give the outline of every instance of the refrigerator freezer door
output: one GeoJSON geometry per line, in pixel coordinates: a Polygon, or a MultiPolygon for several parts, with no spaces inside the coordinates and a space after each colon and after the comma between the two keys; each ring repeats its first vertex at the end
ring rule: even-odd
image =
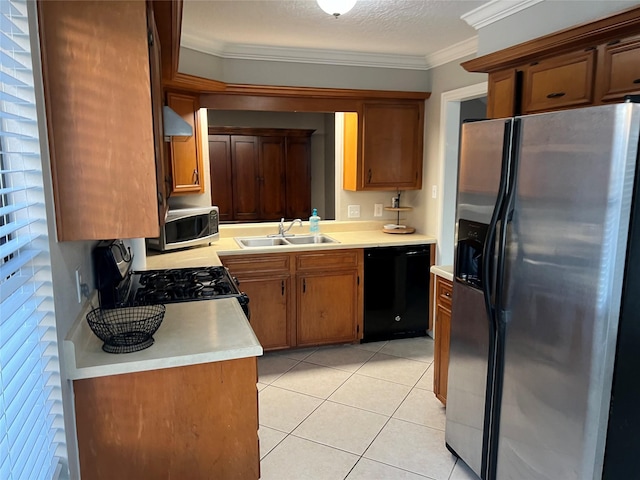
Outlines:
{"type": "MultiPolygon", "coordinates": [[[[463,284],[456,278],[454,282],[451,328],[450,357],[448,382],[445,437],[448,447],[458,455],[480,476],[483,463],[483,451],[488,360],[493,350],[490,344],[492,322],[485,307],[486,303],[482,290],[463,284]]],[[[502,177],[503,153],[506,141],[507,153],[510,130],[505,127],[511,120],[491,120],[464,124],[462,130],[458,177],[458,192],[456,214],[456,276],[463,279],[468,273],[462,266],[464,253],[469,253],[468,242],[472,236],[468,235],[466,225],[473,224],[473,232],[486,232],[486,225],[490,223],[495,209],[502,177]]],[[[485,238],[474,238],[480,246],[484,243],[485,238]]],[[[479,269],[484,259],[476,259],[479,269]]],[[[479,280],[480,271],[475,273],[479,280]]],[[[483,282],[477,281],[476,286],[483,282]]]]}
{"type": "Polygon", "coordinates": [[[527,480],[580,480],[600,478],[607,420],[629,215],[638,142],[638,106],[622,104],[522,117],[521,143],[518,152],[513,217],[508,225],[505,272],[504,318],[506,327],[503,388],[498,445],[497,478],[527,480]]]}
{"type": "Polygon", "coordinates": [[[456,209],[456,220],[464,219],[484,224],[489,224],[496,203],[501,175],[505,123],[511,121],[502,119],[468,123],[462,124],[458,178],[458,189],[456,209]]]}
{"type": "Polygon", "coordinates": [[[481,477],[483,436],[487,370],[489,350],[489,323],[482,291],[454,280],[452,297],[454,301],[452,308],[451,335],[447,394],[445,438],[447,446],[466,463],[477,475],[481,477]]]}

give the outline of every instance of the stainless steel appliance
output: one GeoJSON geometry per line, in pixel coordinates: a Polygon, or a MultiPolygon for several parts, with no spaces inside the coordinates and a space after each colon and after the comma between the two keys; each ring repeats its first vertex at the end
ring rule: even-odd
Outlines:
{"type": "Polygon", "coordinates": [[[131,271],[132,254],[120,240],[100,242],[92,251],[96,283],[101,307],[114,307],[170,303],[228,298],[236,298],[249,319],[249,297],[240,291],[236,279],[231,276],[225,267],[219,266],[157,270],[131,271]]]}
{"type": "Polygon", "coordinates": [[[464,460],[482,479],[553,480],[620,479],[635,476],[637,454],[640,450],[640,384],[636,379],[640,368],[640,189],[636,167],[640,126],[640,105],[628,103],[464,124],[462,128],[457,204],[456,250],[445,439],[449,449],[464,460]]]}
{"type": "Polygon", "coordinates": [[[218,207],[214,206],[210,207],[197,207],[168,210],[165,222],[160,228],[160,237],[147,239],[148,246],[154,249],[163,251],[208,244],[219,239],[219,214],[218,207]]]}
{"type": "Polygon", "coordinates": [[[424,336],[428,328],[429,309],[429,276],[431,245],[384,247],[365,249],[364,256],[364,307],[363,342],[368,342],[400,338],[424,336]]]}

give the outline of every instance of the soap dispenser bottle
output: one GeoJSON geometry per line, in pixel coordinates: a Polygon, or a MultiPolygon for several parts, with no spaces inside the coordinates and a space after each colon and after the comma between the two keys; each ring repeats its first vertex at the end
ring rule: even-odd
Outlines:
{"type": "Polygon", "coordinates": [[[317,209],[315,207],[312,212],[312,215],[309,217],[310,231],[311,234],[316,235],[320,233],[319,223],[320,219],[320,218],[317,213],[317,209]]]}

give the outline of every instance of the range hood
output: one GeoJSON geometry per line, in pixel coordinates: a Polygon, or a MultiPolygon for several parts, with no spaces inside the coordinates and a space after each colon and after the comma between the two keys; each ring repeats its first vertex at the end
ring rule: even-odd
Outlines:
{"type": "Polygon", "coordinates": [[[193,128],[178,114],[168,106],[164,105],[163,108],[163,120],[165,141],[170,141],[172,136],[193,136],[193,128]]]}

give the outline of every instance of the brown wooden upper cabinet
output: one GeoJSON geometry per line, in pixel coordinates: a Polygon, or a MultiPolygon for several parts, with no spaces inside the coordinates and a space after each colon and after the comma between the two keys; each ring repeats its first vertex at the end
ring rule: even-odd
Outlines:
{"type": "Polygon", "coordinates": [[[81,2],[71,1],[37,2],[46,112],[58,241],[96,240],[114,238],[153,237],[158,235],[158,207],[150,82],[149,45],[146,3],[141,0],[113,2],[81,2]]]}
{"type": "Polygon", "coordinates": [[[637,33],[640,27],[640,7],[635,7],[593,22],[583,24],[557,32],[465,62],[461,65],[470,72],[489,72],[488,105],[487,113],[490,118],[499,118],[515,115],[604,104],[623,101],[626,95],[640,95],[640,37],[637,33]]]}
{"type": "Polygon", "coordinates": [[[500,118],[512,116],[516,110],[517,94],[517,89],[519,74],[515,69],[508,69],[508,70],[496,72],[489,75],[488,84],[488,92],[487,115],[490,118],[500,118]]]}
{"type": "Polygon", "coordinates": [[[640,37],[636,36],[625,40],[613,40],[599,47],[598,52],[599,57],[597,82],[598,86],[598,97],[601,102],[621,102],[625,95],[640,93],[640,37]]]}
{"type": "Polygon", "coordinates": [[[308,217],[311,209],[311,152],[310,147],[313,130],[304,130],[210,127],[209,132],[209,150],[212,204],[220,207],[220,221],[245,221],[278,220],[283,217],[290,219],[308,217]]]}
{"type": "Polygon", "coordinates": [[[523,113],[530,113],[590,105],[593,101],[593,93],[595,57],[595,49],[589,49],[534,62],[524,68],[523,83],[523,113]]]}
{"type": "Polygon", "coordinates": [[[388,102],[363,102],[361,115],[345,114],[345,123],[344,178],[343,187],[347,190],[401,190],[420,189],[422,185],[424,101],[388,102]],[[353,125],[357,117],[357,128],[353,125]]]}
{"type": "Polygon", "coordinates": [[[184,137],[178,136],[171,137],[170,154],[170,161],[172,181],[172,195],[189,194],[199,194],[204,192],[203,164],[201,152],[201,142],[200,125],[198,115],[199,106],[198,101],[198,96],[179,93],[167,92],[167,105],[182,117],[193,128],[193,135],[184,137]]]}

